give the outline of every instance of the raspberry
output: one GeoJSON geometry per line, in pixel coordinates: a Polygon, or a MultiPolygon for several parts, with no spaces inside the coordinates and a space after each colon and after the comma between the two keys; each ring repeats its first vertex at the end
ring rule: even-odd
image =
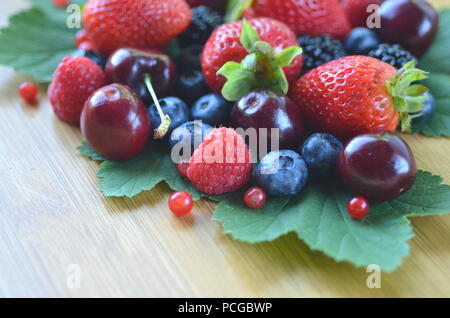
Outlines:
{"type": "Polygon", "coordinates": [[[249,149],[247,147],[243,138],[232,129],[228,128],[219,128],[211,131],[200,146],[194,153],[190,160],[187,172],[187,176],[194,186],[199,190],[211,195],[217,195],[235,191],[247,184],[251,177],[252,171],[252,167],[249,149]]]}
{"type": "Polygon", "coordinates": [[[100,67],[89,59],[84,57],[66,57],[61,62],[55,72],[52,82],[49,87],[48,95],[54,111],[59,118],[67,122],[75,125],[79,125],[82,110],[85,102],[92,93],[99,88],[104,87],[107,83],[106,76],[100,67]]]}
{"type": "Polygon", "coordinates": [[[99,49],[102,54],[107,55],[120,48],[127,47],[142,49],[159,49],[163,48],[173,39],[181,33],[189,26],[191,19],[191,12],[187,3],[183,0],[107,0],[89,0],[86,4],[83,10],[83,24],[88,33],[89,37],[99,49]]]}

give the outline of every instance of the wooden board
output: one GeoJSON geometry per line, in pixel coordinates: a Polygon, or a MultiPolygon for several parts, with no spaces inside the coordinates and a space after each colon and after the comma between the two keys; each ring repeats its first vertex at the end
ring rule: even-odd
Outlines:
{"type": "MultiPolygon", "coordinates": [[[[106,199],[97,191],[95,175],[98,165],[81,157],[75,149],[82,139],[79,131],[54,118],[48,102],[42,93],[40,106],[35,108],[24,105],[18,97],[17,88],[26,78],[5,67],[0,68],[0,296],[76,297],[80,296],[253,297],[411,297],[450,297],[450,216],[420,218],[412,220],[416,236],[410,243],[411,255],[400,269],[391,274],[382,275],[382,288],[374,290],[366,287],[367,272],[346,263],[337,263],[321,253],[312,251],[292,234],[273,242],[254,246],[238,242],[223,234],[219,224],[211,221],[213,202],[197,202],[193,216],[183,219],[172,217],[166,206],[169,190],[165,185],[131,199],[106,199]],[[73,288],[67,281],[72,270],[80,269],[81,288],[73,288]]],[[[416,155],[420,167],[441,175],[450,183],[450,139],[435,139],[423,137],[406,137],[416,155]]],[[[8,16],[24,7],[23,0],[0,1],[0,24],[5,25],[8,16]]],[[[441,0],[434,3],[450,7],[450,0],[441,0]]]]}

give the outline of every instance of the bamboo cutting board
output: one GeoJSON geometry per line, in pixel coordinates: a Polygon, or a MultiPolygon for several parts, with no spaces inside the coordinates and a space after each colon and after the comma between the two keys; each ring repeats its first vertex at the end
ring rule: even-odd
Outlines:
{"type": "MultiPolygon", "coordinates": [[[[54,117],[48,102],[42,93],[40,106],[35,108],[24,105],[18,96],[17,87],[27,78],[4,67],[0,68],[0,296],[43,297],[117,296],[160,297],[450,297],[450,215],[412,219],[416,236],[410,243],[411,255],[400,269],[391,274],[383,274],[381,289],[369,289],[366,285],[367,273],[346,263],[337,263],[321,253],[312,251],[292,234],[271,243],[250,245],[238,242],[223,234],[220,225],[211,220],[214,204],[206,201],[196,203],[193,216],[182,219],[172,217],[166,206],[170,191],[166,185],[142,194],[132,200],[104,198],[97,190],[96,179],[97,164],[81,157],[74,148],[82,141],[80,131],[61,122],[54,117]],[[80,273],[80,287],[72,281],[74,273],[80,273]]],[[[450,184],[450,139],[435,139],[423,137],[406,137],[417,157],[419,167],[441,175],[450,184]]],[[[5,25],[8,16],[25,7],[25,2],[18,0],[0,1],[0,25],[5,25]]],[[[435,5],[450,7],[450,0],[434,0],[435,5]]]]}

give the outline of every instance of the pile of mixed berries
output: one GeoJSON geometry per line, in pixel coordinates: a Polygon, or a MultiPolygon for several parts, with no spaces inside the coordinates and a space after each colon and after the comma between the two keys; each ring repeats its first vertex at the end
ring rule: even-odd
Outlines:
{"type": "MultiPolygon", "coordinates": [[[[298,196],[309,182],[338,179],[356,196],[348,202],[348,212],[355,219],[364,218],[369,212],[369,203],[390,200],[408,191],[414,183],[417,169],[413,154],[404,140],[394,133],[397,128],[408,132],[412,126],[430,120],[435,108],[434,97],[416,82],[427,77],[415,65],[431,45],[438,29],[438,14],[426,0],[391,0],[252,0],[250,8],[234,10],[242,13],[243,20],[224,23],[225,0],[89,0],[83,8],[83,29],[76,36],[77,51],[62,60],[47,93],[55,113],[60,119],[80,127],[85,140],[96,153],[111,161],[131,160],[147,148],[162,144],[183,150],[177,167],[180,175],[209,196],[243,190],[245,204],[252,209],[262,208],[269,197],[298,196]],[[237,129],[266,131],[267,139],[258,134],[256,145],[269,150],[256,161],[248,140],[237,129]],[[371,5],[380,5],[380,28],[366,28],[371,5]],[[167,54],[169,46],[178,48],[178,54],[167,54]],[[269,144],[276,137],[279,147],[269,144]]],[[[170,196],[169,207],[178,216],[189,214],[194,204],[189,193],[181,191],[170,196]]],[[[28,83],[19,88],[23,98],[32,103],[36,102],[37,89],[28,83]]]]}

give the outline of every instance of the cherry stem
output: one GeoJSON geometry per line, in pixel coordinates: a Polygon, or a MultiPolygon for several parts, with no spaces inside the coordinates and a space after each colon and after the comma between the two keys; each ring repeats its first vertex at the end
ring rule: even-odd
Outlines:
{"type": "Polygon", "coordinates": [[[154,138],[157,139],[161,139],[167,134],[171,121],[170,117],[164,113],[155,92],[154,88],[152,84],[150,75],[145,73],[144,77],[144,81],[148,89],[155,104],[161,120],[161,124],[158,128],[154,130],[154,138]]]}

